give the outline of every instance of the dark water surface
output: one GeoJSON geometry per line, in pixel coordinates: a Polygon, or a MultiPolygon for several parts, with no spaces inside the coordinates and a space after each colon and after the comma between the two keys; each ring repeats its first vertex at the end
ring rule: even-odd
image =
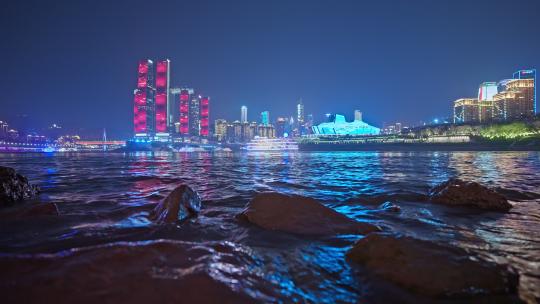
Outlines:
{"type": "MultiPolygon", "coordinates": [[[[368,152],[256,154],[224,153],[148,153],[126,154],[74,154],[42,155],[36,154],[0,155],[0,165],[13,167],[43,189],[40,201],[56,201],[61,216],[0,222],[0,251],[3,257],[31,259],[60,259],[44,273],[21,270],[21,276],[39,277],[38,282],[57,287],[68,280],[78,288],[79,297],[94,296],[106,298],[126,279],[126,285],[142,294],[134,302],[153,300],[182,299],[178,293],[167,294],[183,277],[202,273],[223,285],[222,298],[226,303],[231,291],[242,297],[231,301],[352,303],[411,302],[432,301],[414,295],[349,264],[343,255],[361,235],[346,235],[326,237],[308,237],[269,231],[239,222],[234,217],[256,193],[270,190],[313,197],[349,217],[378,224],[386,230],[467,248],[500,263],[511,264],[520,271],[520,298],[532,301],[540,296],[540,152],[368,152]],[[510,198],[514,208],[506,214],[440,206],[414,201],[415,194],[426,194],[430,187],[451,177],[477,181],[501,191],[510,198]],[[145,218],[154,205],[181,183],[189,184],[204,198],[202,214],[195,219],[171,225],[155,225],[145,218]],[[62,257],[80,254],[89,260],[86,248],[105,248],[106,255],[98,259],[103,265],[61,263],[62,257]],[[141,255],[139,259],[109,260],[123,248],[132,248],[141,255]],[[377,212],[377,205],[390,200],[401,206],[402,213],[377,212]],[[93,281],[111,280],[109,289],[93,290],[93,281]],[[89,269],[88,278],[73,275],[74,269],[89,269]],[[134,280],[143,272],[151,279],[134,280]],[[105,264],[110,262],[110,272],[102,269],[105,264]]],[[[184,284],[186,292],[213,292],[206,290],[195,290],[184,284]]]]}

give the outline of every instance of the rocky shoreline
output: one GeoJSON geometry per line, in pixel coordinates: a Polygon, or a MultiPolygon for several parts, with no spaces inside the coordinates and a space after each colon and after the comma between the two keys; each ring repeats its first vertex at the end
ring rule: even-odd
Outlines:
{"type": "MultiPolygon", "coordinates": [[[[359,239],[346,254],[347,262],[411,292],[433,299],[457,299],[471,301],[490,299],[505,302],[519,302],[518,288],[520,276],[511,265],[498,263],[458,247],[414,238],[373,223],[356,221],[308,197],[269,192],[255,195],[236,218],[239,225],[254,225],[264,230],[308,236],[347,234],[358,235],[359,239]]],[[[23,299],[33,302],[43,297],[62,302],[79,301],[77,290],[90,291],[82,302],[90,302],[104,297],[111,301],[139,300],[150,301],[159,299],[169,302],[174,299],[196,302],[250,303],[254,300],[228,287],[226,283],[208,275],[209,264],[196,262],[198,254],[193,244],[175,241],[154,241],[141,243],[125,242],[87,248],[74,248],[66,252],[36,255],[0,255],[0,266],[3,271],[0,289],[13,303],[23,299]],[[137,290],[138,283],[155,284],[154,279],[161,276],[181,278],[180,285],[147,286],[142,290],[137,290]],[[133,288],[134,293],[123,291],[99,293],[106,284],[115,284],[120,281],[127,290],[133,288]],[[68,267],[69,277],[46,276],[55,269],[68,267]],[[181,298],[174,296],[179,292],[183,294],[181,298]],[[207,294],[196,290],[213,291],[207,294]],[[26,293],[31,287],[34,292],[26,293]]],[[[432,188],[425,196],[425,203],[473,208],[484,211],[507,212],[513,207],[502,194],[477,183],[451,179],[432,188]]],[[[53,203],[18,203],[38,196],[39,189],[12,169],[4,167],[0,169],[2,183],[0,219],[30,219],[36,216],[59,216],[58,207],[53,203]]],[[[158,225],[175,225],[189,219],[197,222],[197,216],[204,207],[200,194],[187,185],[180,185],[156,205],[147,218],[158,225]]],[[[235,246],[218,242],[203,250],[218,251],[220,256],[236,259],[235,246]]],[[[399,203],[389,201],[379,206],[376,210],[400,213],[399,203]]]]}

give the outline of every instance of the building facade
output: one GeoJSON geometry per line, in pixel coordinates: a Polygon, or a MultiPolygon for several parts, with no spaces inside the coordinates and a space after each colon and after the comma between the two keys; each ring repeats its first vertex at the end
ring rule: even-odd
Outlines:
{"type": "Polygon", "coordinates": [[[192,94],[190,97],[189,108],[189,135],[192,136],[199,136],[200,134],[200,114],[201,100],[201,96],[200,96],[196,94],[192,94]]]}
{"type": "Polygon", "coordinates": [[[246,106],[242,106],[241,109],[241,117],[240,122],[242,123],[246,123],[248,122],[247,117],[247,108],[246,106]]]}
{"type": "Polygon", "coordinates": [[[337,115],[332,115],[333,120],[329,122],[325,122],[318,125],[312,127],[314,134],[321,135],[380,135],[380,129],[370,125],[362,121],[347,122],[344,116],[339,114],[335,114],[337,115]]]}
{"type": "Polygon", "coordinates": [[[534,115],[534,89],[535,91],[534,83],[534,79],[513,79],[505,83],[505,89],[494,96],[493,107],[493,119],[496,121],[508,121],[532,118],[534,115]]]}
{"type": "Polygon", "coordinates": [[[479,120],[479,114],[478,99],[474,98],[462,98],[455,101],[454,104],[453,111],[454,123],[477,123],[479,120]]]}
{"type": "Polygon", "coordinates": [[[167,58],[166,60],[158,61],[156,65],[156,74],[155,85],[156,89],[155,102],[155,113],[156,133],[167,133],[172,125],[170,103],[169,104],[170,76],[170,62],[167,58]]]}
{"type": "Polygon", "coordinates": [[[137,87],[134,92],[134,118],[133,123],[135,136],[146,136],[150,137],[155,135],[155,102],[154,98],[155,94],[155,88],[153,87],[154,79],[154,65],[152,60],[148,59],[139,61],[138,66],[137,87]]]}
{"type": "Polygon", "coordinates": [[[265,126],[271,125],[270,124],[270,116],[269,111],[265,111],[261,112],[261,124],[265,126]]]}

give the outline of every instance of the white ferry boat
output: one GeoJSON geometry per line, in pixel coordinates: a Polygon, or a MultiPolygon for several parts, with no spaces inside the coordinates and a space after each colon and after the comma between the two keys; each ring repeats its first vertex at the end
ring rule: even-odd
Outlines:
{"type": "Polygon", "coordinates": [[[272,138],[260,137],[256,137],[248,143],[242,149],[249,152],[274,151],[298,151],[298,144],[293,140],[285,138],[272,138]]]}

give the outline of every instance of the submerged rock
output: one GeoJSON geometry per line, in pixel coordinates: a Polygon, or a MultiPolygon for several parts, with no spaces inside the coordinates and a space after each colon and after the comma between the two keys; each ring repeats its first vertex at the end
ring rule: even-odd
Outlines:
{"type": "Polygon", "coordinates": [[[391,202],[385,202],[379,206],[379,209],[386,211],[396,212],[400,212],[401,210],[401,208],[397,205],[391,202]]]}
{"type": "Polygon", "coordinates": [[[296,195],[288,195],[277,193],[262,193],[255,196],[247,205],[245,209],[239,216],[239,217],[259,226],[266,229],[308,235],[320,235],[346,233],[367,233],[380,230],[377,226],[371,224],[359,222],[352,219],[323,205],[314,199],[296,195]]]}
{"type": "Polygon", "coordinates": [[[347,254],[349,259],[366,267],[378,275],[403,287],[415,292],[436,297],[453,296],[498,295],[512,295],[516,293],[518,282],[518,275],[512,270],[507,268],[471,255],[463,249],[402,236],[392,236],[379,233],[375,233],[367,236],[357,242],[347,254]]]}
{"type": "Polygon", "coordinates": [[[158,204],[150,214],[150,219],[159,223],[170,223],[187,218],[188,217],[197,215],[199,213],[201,206],[201,199],[198,193],[188,186],[186,185],[181,185],[176,188],[163,200],[158,204]]]}
{"type": "Polygon", "coordinates": [[[452,178],[447,181],[436,186],[430,191],[430,202],[448,205],[454,205],[471,206],[483,209],[497,211],[508,211],[512,206],[506,199],[504,196],[476,182],[467,182],[456,178],[452,178]]]}
{"type": "Polygon", "coordinates": [[[215,264],[236,265],[250,258],[233,243],[214,244],[173,241],[142,241],[110,243],[91,247],[81,247],[48,254],[0,254],[0,291],[3,303],[38,303],[43,302],[60,303],[233,303],[253,303],[256,301],[238,287],[246,272],[239,273],[236,267],[224,267],[217,270],[215,264]]]}
{"type": "Polygon", "coordinates": [[[0,166],[0,206],[4,205],[4,206],[12,204],[15,202],[20,201],[31,198],[35,196],[39,193],[39,188],[36,186],[29,183],[27,178],[19,174],[12,168],[0,166]]]}

